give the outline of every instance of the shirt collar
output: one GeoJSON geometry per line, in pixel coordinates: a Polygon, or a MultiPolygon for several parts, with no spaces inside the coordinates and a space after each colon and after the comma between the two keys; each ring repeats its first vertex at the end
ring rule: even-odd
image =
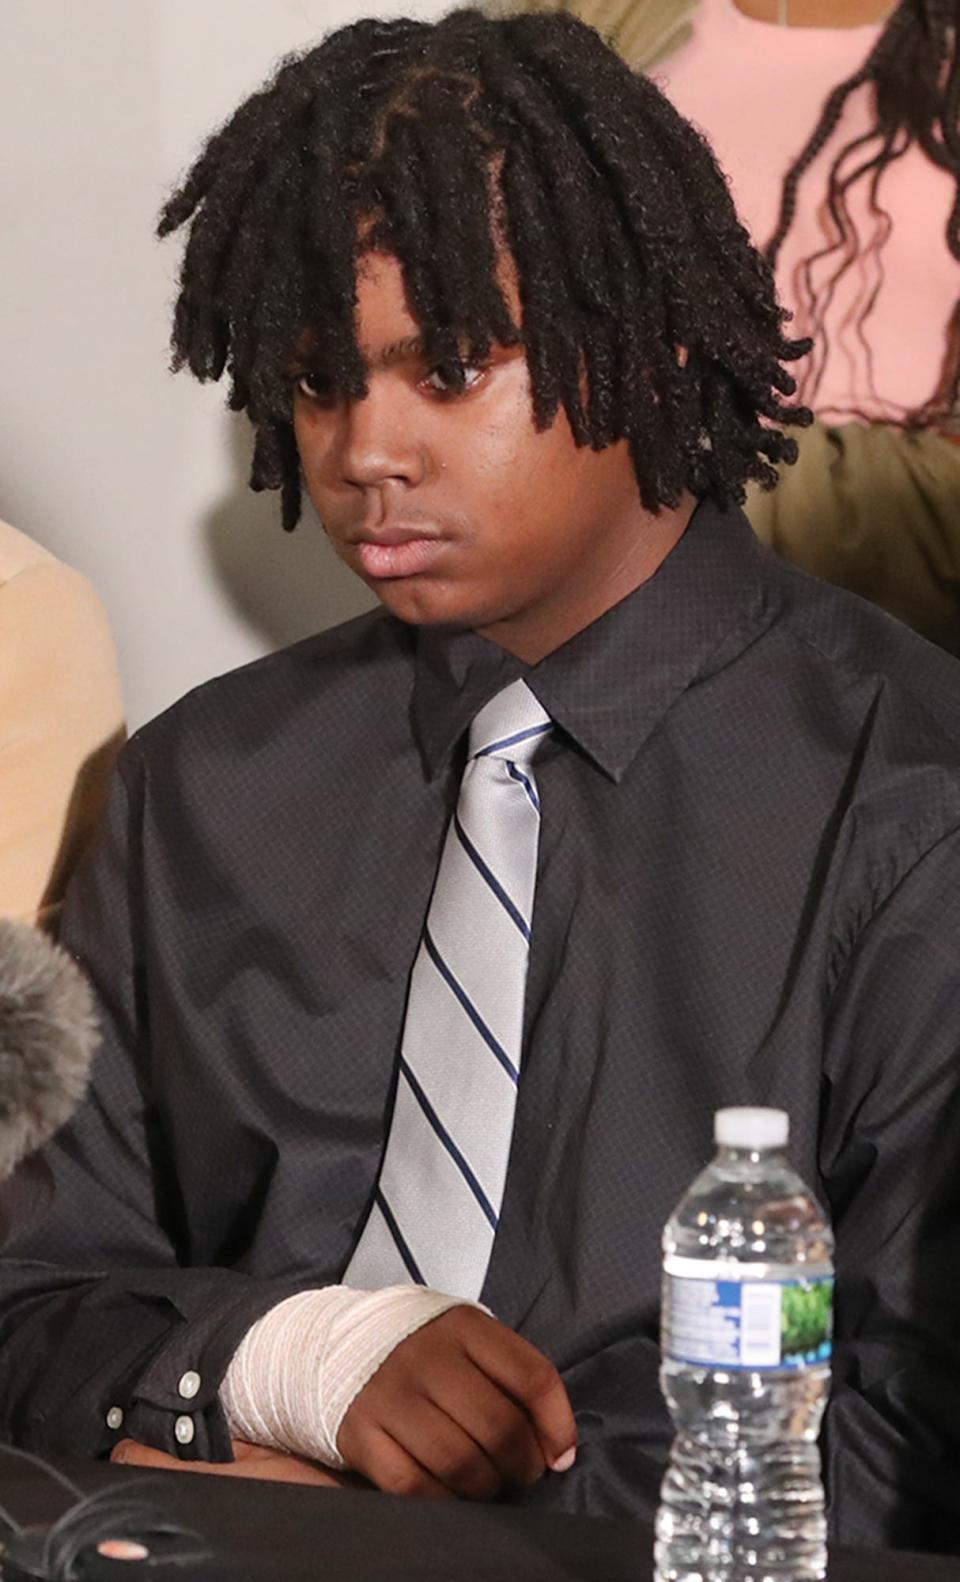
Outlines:
{"type": "Polygon", "coordinates": [[[477,711],[502,688],[521,674],[558,726],[614,781],[619,781],[646,738],[674,701],[730,642],[738,653],[756,628],[769,604],[761,550],[741,510],[722,510],[708,499],[696,507],[684,534],[653,577],[540,662],[530,667],[471,630],[426,627],[418,630],[412,723],[431,779],[446,765],[477,711]]]}

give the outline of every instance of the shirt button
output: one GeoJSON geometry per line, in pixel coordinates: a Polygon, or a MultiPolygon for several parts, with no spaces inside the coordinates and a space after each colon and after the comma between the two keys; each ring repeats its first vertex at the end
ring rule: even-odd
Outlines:
{"type": "Polygon", "coordinates": [[[123,1425],[124,1419],[124,1412],[120,1407],[115,1405],[110,1408],[106,1414],[106,1425],[112,1430],[117,1430],[123,1425]]]}
{"type": "Polygon", "coordinates": [[[201,1376],[195,1371],[190,1370],[184,1373],[179,1382],[178,1390],[181,1397],[190,1400],[196,1396],[201,1386],[201,1376]]]}
{"type": "Polygon", "coordinates": [[[192,1443],[195,1433],[195,1427],[192,1417],[185,1415],[181,1415],[175,1421],[174,1430],[175,1437],[178,1443],[185,1446],[192,1443]]]}

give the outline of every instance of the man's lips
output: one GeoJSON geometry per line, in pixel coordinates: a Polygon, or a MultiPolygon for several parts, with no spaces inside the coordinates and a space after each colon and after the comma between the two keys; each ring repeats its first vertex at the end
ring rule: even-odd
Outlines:
{"type": "Polygon", "coordinates": [[[368,576],[377,579],[413,576],[429,569],[443,550],[444,540],[433,528],[395,527],[379,529],[361,533],[355,541],[359,560],[364,571],[368,576]]]}

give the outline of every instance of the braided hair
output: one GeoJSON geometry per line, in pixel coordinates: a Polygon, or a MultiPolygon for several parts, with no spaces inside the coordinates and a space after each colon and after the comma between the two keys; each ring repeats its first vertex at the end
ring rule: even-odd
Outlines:
{"type": "MultiPolygon", "coordinates": [[[[960,0],[900,0],[861,67],[828,94],[813,133],[784,176],[777,227],[763,252],[773,269],[796,216],[800,181],[835,133],[849,99],[860,89],[873,90],[874,115],[869,130],[845,142],[832,160],[827,178],[826,208],[833,234],[827,244],[802,262],[798,277],[816,353],[803,382],[804,396],[815,400],[830,351],[827,316],[838,285],[852,267],[873,254],[878,267],[875,283],[859,302],[855,320],[857,333],[866,355],[871,393],[875,395],[872,358],[865,331],[883,283],[882,253],[894,222],[879,200],[883,174],[915,144],[936,165],[952,174],[955,184],[954,197],[944,232],[950,254],[960,262],[960,0]],[[865,248],[849,204],[852,190],[864,181],[875,232],[865,248]],[[814,284],[814,267],[824,259],[837,259],[821,288],[814,284]]],[[[937,389],[924,406],[905,419],[912,426],[940,425],[955,411],[960,383],[960,300],[948,327],[942,375],[937,389]]]]}
{"type": "Polygon", "coordinates": [[[300,471],[292,424],[291,355],[305,335],[321,349],[325,377],[348,399],[366,395],[366,376],[355,330],[356,276],[361,253],[375,247],[397,256],[430,358],[482,362],[492,343],[523,344],[530,369],[534,420],[544,430],[563,406],[577,444],[600,449],[625,439],[645,509],[678,504],[684,490],[739,501],[748,478],[772,488],[778,463],[795,459],[796,444],[779,425],[809,422],[809,413],[785,400],[797,386],[783,364],[803,355],[809,343],[786,339],[771,272],[738,220],[724,179],[704,141],[645,76],[634,74],[595,31],[567,13],[536,13],[493,19],[474,9],[454,11],[439,22],[364,20],[336,31],[317,47],[283,62],[272,81],[242,105],[209,142],[160,215],[161,237],[190,222],[173,325],[173,367],[187,366],[203,381],[229,375],[229,406],[247,411],[256,432],[251,487],[282,489],[283,525],[292,529],[300,512],[300,471]],[[515,324],[497,279],[501,247],[513,255],[522,307],[522,329],[515,324]]]}

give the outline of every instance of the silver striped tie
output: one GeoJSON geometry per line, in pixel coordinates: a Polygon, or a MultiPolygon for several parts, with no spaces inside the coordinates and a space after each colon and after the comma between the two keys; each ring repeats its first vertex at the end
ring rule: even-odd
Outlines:
{"type": "Polygon", "coordinates": [[[360,1290],[416,1281],[448,1294],[477,1299],[483,1285],[499,1217],[513,1127],[521,1054],[524,1003],[541,808],[530,762],[553,725],[524,681],[515,681],[475,716],[457,808],[447,834],[423,935],[413,969],[402,1041],[395,1105],[373,1206],[343,1281],[360,1290]]]}

